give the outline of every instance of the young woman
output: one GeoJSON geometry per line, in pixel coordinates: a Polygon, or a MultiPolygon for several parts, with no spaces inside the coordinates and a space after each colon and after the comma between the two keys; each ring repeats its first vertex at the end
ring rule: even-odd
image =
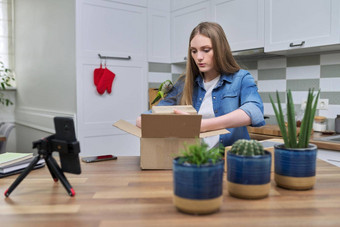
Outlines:
{"type": "MultiPolygon", "coordinates": [[[[254,80],[248,71],[242,70],[233,57],[225,34],[221,26],[216,23],[208,22],[203,22],[194,28],[190,36],[188,54],[188,59],[186,67],[186,74],[177,81],[173,88],[168,94],[165,99],[160,101],[159,105],[191,105],[202,115],[201,132],[226,128],[231,133],[204,139],[210,148],[216,146],[221,143],[225,146],[231,145],[237,140],[242,138],[249,139],[249,135],[246,126],[250,125],[256,127],[264,125],[263,104],[257,90],[258,90],[254,80]]],[[[137,120],[136,125],[141,127],[140,116],[137,120]]],[[[175,109],[176,114],[187,114],[185,113],[175,109]]]]}

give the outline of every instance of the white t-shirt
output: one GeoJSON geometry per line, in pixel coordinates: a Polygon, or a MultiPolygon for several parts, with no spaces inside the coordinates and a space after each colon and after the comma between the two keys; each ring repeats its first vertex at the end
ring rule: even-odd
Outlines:
{"type": "MultiPolygon", "coordinates": [[[[201,114],[203,119],[207,119],[215,117],[212,100],[212,91],[215,87],[218,82],[220,78],[220,76],[219,76],[208,82],[203,82],[206,93],[204,97],[200,108],[198,112],[198,114],[201,114]]],[[[204,142],[208,144],[208,149],[210,149],[214,147],[218,144],[219,140],[219,135],[215,136],[213,136],[205,138],[203,138],[204,142]]]]}

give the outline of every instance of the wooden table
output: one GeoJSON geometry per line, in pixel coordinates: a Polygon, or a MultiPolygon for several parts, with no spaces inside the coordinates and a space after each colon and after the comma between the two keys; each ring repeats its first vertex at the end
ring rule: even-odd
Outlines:
{"type": "MultiPolygon", "coordinates": [[[[177,211],[172,203],[172,171],[141,171],[139,167],[139,157],[118,157],[118,160],[86,164],[82,163],[82,175],[65,174],[77,193],[75,197],[69,197],[61,183],[54,183],[49,174],[47,167],[32,171],[28,176],[12,193],[9,198],[1,197],[0,202],[0,226],[125,226],[245,226],[340,226],[340,168],[331,165],[320,160],[317,163],[317,182],[313,190],[303,191],[294,191],[286,190],[276,187],[273,179],[269,198],[258,200],[245,200],[234,198],[228,195],[226,183],[224,185],[224,200],[220,212],[210,215],[202,216],[188,215],[177,211]]],[[[0,179],[0,192],[4,192],[17,176],[0,179]]]]}

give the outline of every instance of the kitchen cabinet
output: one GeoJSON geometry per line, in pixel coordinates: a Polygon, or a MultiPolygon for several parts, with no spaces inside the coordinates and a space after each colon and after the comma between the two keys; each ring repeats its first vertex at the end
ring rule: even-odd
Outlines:
{"type": "Polygon", "coordinates": [[[104,154],[127,155],[138,155],[139,147],[138,139],[119,130],[112,126],[113,122],[123,119],[133,123],[138,115],[148,109],[147,108],[147,8],[101,0],[84,0],[76,2],[76,47],[77,69],[77,129],[83,156],[104,154]],[[93,83],[93,70],[99,67],[100,61],[98,54],[103,56],[118,57],[123,59],[106,59],[106,65],[116,76],[113,82],[111,94],[105,93],[99,96],[93,83]]]}
{"type": "Polygon", "coordinates": [[[77,27],[79,27],[79,40],[81,52],[81,57],[94,58],[98,60],[98,54],[119,57],[127,57],[131,54],[132,60],[146,61],[147,43],[146,39],[147,35],[146,31],[147,23],[147,15],[146,8],[138,7],[102,0],[83,0],[79,5],[79,15],[77,27]]]}
{"type": "Polygon", "coordinates": [[[171,40],[170,29],[170,11],[163,11],[156,9],[148,8],[148,62],[171,63],[171,57],[170,44],[171,40]]]}
{"type": "Polygon", "coordinates": [[[214,20],[221,25],[225,32],[229,43],[231,47],[232,51],[237,51],[249,49],[262,48],[264,47],[264,0],[212,0],[212,13],[214,20]]]}
{"type": "Polygon", "coordinates": [[[340,1],[336,0],[298,0],[300,1],[290,0],[281,1],[273,0],[265,0],[265,52],[269,52],[290,51],[290,53],[299,52],[312,47],[319,47],[328,45],[339,44],[340,42],[340,1]]]}
{"type": "Polygon", "coordinates": [[[161,0],[163,1],[155,0],[148,0],[148,6],[147,4],[148,9],[153,9],[169,12],[171,11],[171,4],[172,0],[161,0]]]}
{"type": "Polygon", "coordinates": [[[163,1],[155,0],[148,0],[148,24],[147,28],[148,30],[147,34],[148,40],[148,62],[167,63],[171,63],[171,48],[170,44],[171,40],[170,29],[170,22],[171,0],[161,0],[163,1]]]}
{"type": "Polygon", "coordinates": [[[226,33],[232,51],[237,51],[249,49],[262,48],[264,47],[264,0],[213,0],[209,1],[203,1],[193,5],[191,1],[183,2],[181,3],[174,1],[172,6],[174,11],[171,14],[171,31],[172,35],[171,40],[172,62],[174,63],[187,61],[186,60],[190,33],[195,26],[201,22],[206,21],[214,21],[220,24],[226,33]]]}
{"type": "Polygon", "coordinates": [[[191,6],[197,4],[201,2],[205,2],[208,0],[171,0],[171,10],[174,11],[185,8],[186,7],[191,6]]]}
{"type": "Polygon", "coordinates": [[[181,62],[186,61],[187,54],[190,34],[194,27],[198,25],[200,22],[207,21],[211,20],[210,11],[210,1],[205,1],[200,3],[172,12],[171,17],[171,55],[172,63],[181,62]]]}
{"type": "Polygon", "coordinates": [[[106,0],[108,1],[115,2],[124,3],[122,4],[127,4],[131,5],[138,6],[146,7],[148,5],[148,1],[151,1],[149,0],[106,0]]]}

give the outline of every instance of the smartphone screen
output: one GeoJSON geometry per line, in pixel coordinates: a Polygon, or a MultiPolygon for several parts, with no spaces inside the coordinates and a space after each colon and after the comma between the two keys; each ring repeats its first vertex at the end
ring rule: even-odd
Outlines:
{"type": "Polygon", "coordinates": [[[83,157],[82,160],[82,161],[88,163],[101,161],[112,160],[116,160],[117,158],[116,156],[110,155],[102,155],[100,156],[83,157]]]}

